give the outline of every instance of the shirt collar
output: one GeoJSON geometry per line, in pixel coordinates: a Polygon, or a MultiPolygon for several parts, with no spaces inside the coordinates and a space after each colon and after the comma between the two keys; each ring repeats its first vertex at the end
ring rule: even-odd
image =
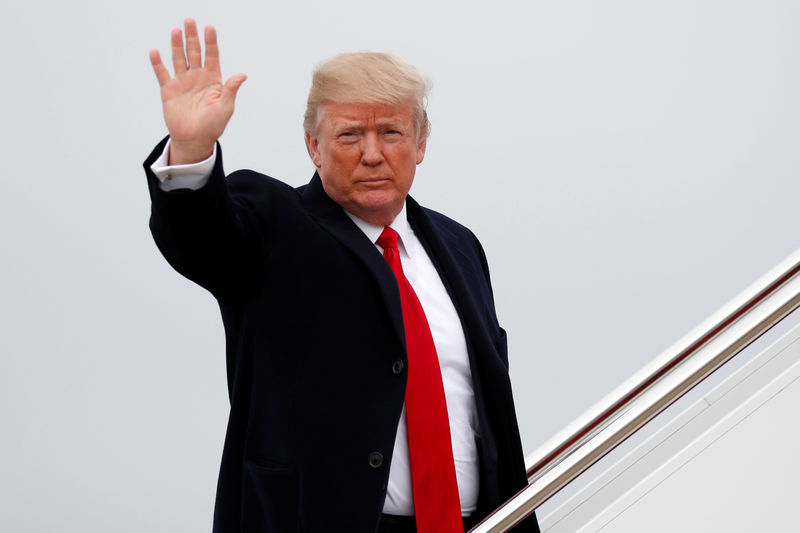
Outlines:
{"type": "MultiPolygon", "coordinates": [[[[406,211],[406,205],[404,201],[402,209],[389,226],[399,234],[398,247],[401,254],[410,258],[413,254],[413,239],[411,238],[413,231],[408,223],[406,211]]],[[[345,210],[347,215],[361,230],[371,242],[376,243],[385,227],[369,223],[345,210]]]]}

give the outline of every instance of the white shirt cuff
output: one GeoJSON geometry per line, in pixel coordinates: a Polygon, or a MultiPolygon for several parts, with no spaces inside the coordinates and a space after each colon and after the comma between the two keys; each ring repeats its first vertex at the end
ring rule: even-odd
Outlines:
{"type": "Polygon", "coordinates": [[[180,165],[169,165],[169,155],[170,141],[168,140],[162,153],[152,164],[150,168],[160,182],[159,186],[161,190],[166,192],[178,189],[184,189],[197,190],[205,186],[211,175],[216,159],[216,143],[210,157],[203,161],[196,163],[180,165]]]}

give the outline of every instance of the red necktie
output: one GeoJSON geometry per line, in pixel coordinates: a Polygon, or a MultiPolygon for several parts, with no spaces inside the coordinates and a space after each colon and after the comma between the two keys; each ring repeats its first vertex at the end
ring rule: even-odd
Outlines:
{"type": "Polygon", "coordinates": [[[413,497],[418,533],[464,533],[453,456],[446,402],[439,363],[429,326],[423,309],[413,289],[404,275],[397,246],[398,235],[393,229],[386,227],[376,243],[384,249],[383,254],[395,275],[398,283],[403,315],[408,361],[408,372],[405,399],[413,497]]]}

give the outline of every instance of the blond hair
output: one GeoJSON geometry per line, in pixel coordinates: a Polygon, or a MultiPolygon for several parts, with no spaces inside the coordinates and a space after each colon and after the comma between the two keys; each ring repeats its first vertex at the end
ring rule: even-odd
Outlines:
{"type": "Polygon", "coordinates": [[[326,103],[361,103],[398,106],[409,104],[412,108],[418,141],[426,140],[430,131],[430,125],[425,108],[427,95],[429,90],[429,83],[418,70],[398,55],[372,52],[358,52],[341,54],[327,60],[317,67],[313,74],[303,125],[306,133],[313,134],[318,126],[320,107],[326,103]]]}

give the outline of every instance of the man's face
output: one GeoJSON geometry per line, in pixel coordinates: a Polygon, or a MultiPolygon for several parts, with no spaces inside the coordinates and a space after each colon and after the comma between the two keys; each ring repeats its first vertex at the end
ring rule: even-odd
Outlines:
{"type": "Polygon", "coordinates": [[[417,165],[423,160],[425,152],[425,140],[418,141],[411,106],[398,107],[381,105],[349,103],[326,103],[320,110],[320,121],[313,135],[306,132],[306,141],[310,155],[320,175],[325,192],[344,209],[368,222],[378,225],[388,225],[400,211],[413,181],[417,165]]]}

